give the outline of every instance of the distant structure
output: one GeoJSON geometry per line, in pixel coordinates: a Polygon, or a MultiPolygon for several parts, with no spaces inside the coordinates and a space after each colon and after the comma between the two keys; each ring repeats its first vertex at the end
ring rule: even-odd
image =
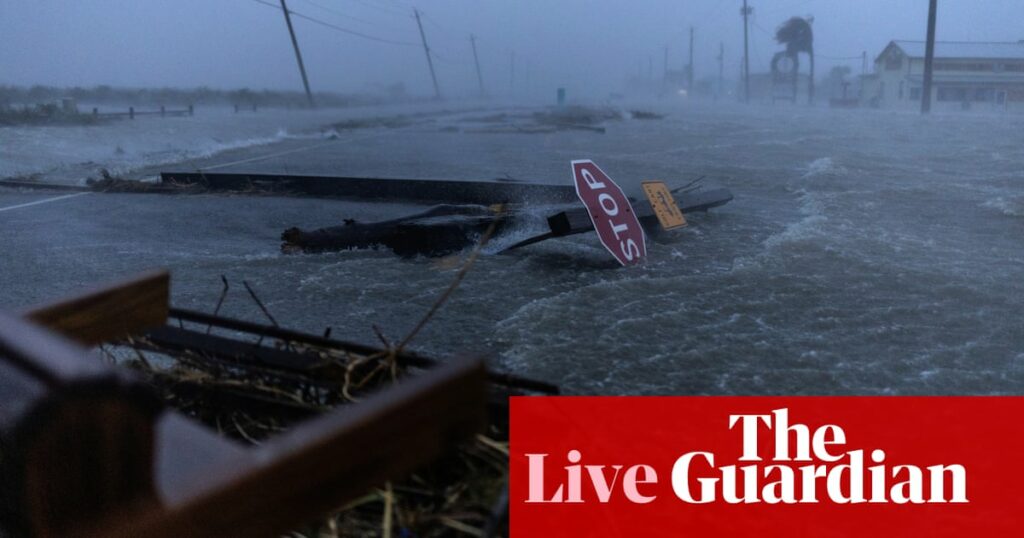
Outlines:
{"type": "MultiPolygon", "coordinates": [[[[933,101],[935,110],[1015,111],[1024,112],[1024,40],[1017,42],[935,42],[933,101]]],[[[874,73],[866,75],[862,79],[861,105],[874,108],[914,110],[920,108],[924,75],[925,41],[891,41],[874,61],[874,73]]]]}

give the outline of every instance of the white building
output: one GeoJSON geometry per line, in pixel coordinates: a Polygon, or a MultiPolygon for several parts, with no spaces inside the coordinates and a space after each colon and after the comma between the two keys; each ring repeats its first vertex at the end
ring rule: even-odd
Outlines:
{"type": "MultiPolygon", "coordinates": [[[[934,110],[1024,111],[1024,41],[995,43],[973,42],[936,42],[933,69],[933,88],[932,101],[934,110]]],[[[864,76],[861,97],[862,105],[886,109],[919,109],[923,84],[925,41],[892,41],[875,60],[873,74],[864,76]]]]}

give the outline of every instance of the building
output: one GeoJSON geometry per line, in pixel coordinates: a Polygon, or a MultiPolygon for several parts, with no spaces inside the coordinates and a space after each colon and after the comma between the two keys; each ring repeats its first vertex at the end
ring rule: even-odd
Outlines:
{"type": "MultiPolygon", "coordinates": [[[[935,110],[1024,111],[1024,41],[1016,42],[936,42],[933,67],[933,106],[935,110]]],[[[861,97],[862,105],[886,109],[919,109],[923,84],[924,63],[926,44],[922,41],[891,41],[874,62],[874,73],[864,76],[861,97]]]]}

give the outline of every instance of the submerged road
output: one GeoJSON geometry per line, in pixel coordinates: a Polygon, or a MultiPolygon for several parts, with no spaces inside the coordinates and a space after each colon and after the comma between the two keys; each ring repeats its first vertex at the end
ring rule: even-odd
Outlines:
{"type": "MultiPolygon", "coordinates": [[[[569,183],[569,160],[589,157],[629,190],[648,178],[681,184],[702,174],[733,189],[736,201],[707,215],[690,215],[691,224],[667,244],[652,244],[645,267],[621,270],[591,235],[545,242],[510,255],[482,257],[455,295],[413,344],[426,353],[485,352],[502,368],[564,384],[569,391],[594,393],[777,394],[1024,394],[1024,176],[1024,118],[918,116],[781,108],[773,109],[675,109],[665,121],[613,121],[605,134],[574,131],[535,135],[470,133],[458,117],[444,117],[396,128],[344,130],[231,151],[161,169],[394,177],[509,178],[569,183]]],[[[453,279],[452,264],[427,259],[402,259],[382,250],[294,256],[280,254],[278,236],[285,227],[326,227],[347,218],[376,219],[415,209],[409,206],[291,198],[101,194],[56,199],[61,193],[0,190],[0,222],[5,238],[0,280],[4,307],[19,307],[153,267],[171,267],[176,305],[212,310],[225,275],[232,284],[225,312],[257,320],[262,316],[240,284],[249,280],[278,320],[292,326],[373,343],[373,324],[394,340],[406,335],[453,279]]],[[[496,241],[492,251],[539,231],[528,226],[496,241]]]]}

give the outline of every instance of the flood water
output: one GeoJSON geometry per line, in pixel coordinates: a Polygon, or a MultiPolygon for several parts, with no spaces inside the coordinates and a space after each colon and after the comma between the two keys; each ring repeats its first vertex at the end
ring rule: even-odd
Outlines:
{"type": "MultiPolygon", "coordinates": [[[[667,244],[648,243],[649,261],[641,268],[620,269],[592,233],[546,242],[510,254],[482,256],[454,296],[413,343],[420,352],[442,356],[463,353],[490,353],[494,367],[559,383],[571,394],[1024,394],[1024,117],[936,116],[783,107],[756,109],[728,106],[720,108],[668,108],[666,120],[612,122],[605,133],[495,134],[444,133],[432,125],[342,135],[335,145],[234,166],[230,170],[481,179],[505,176],[543,182],[570,182],[569,161],[592,158],[627,190],[637,190],[642,180],[661,179],[678,186],[699,176],[732,189],[735,201],[708,214],[690,215],[690,225],[667,244]]],[[[408,333],[455,276],[452,266],[425,259],[401,259],[384,250],[293,256],[279,254],[277,236],[283,228],[335,225],[344,217],[381,218],[409,208],[334,201],[213,196],[180,197],[96,194],[18,212],[0,213],[10,251],[30,254],[5,258],[1,281],[7,306],[26,303],[145,267],[166,266],[174,270],[176,304],[210,310],[218,299],[221,273],[234,282],[226,312],[259,320],[260,313],[245,296],[240,280],[249,280],[279,322],[319,332],[329,325],[338,337],[374,342],[373,324],[395,341],[408,333]]],[[[542,230],[539,223],[497,239],[488,252],[542,230]]],[[[309,141],[285,140],[257,151],[269,153],[309,141]]]]}

